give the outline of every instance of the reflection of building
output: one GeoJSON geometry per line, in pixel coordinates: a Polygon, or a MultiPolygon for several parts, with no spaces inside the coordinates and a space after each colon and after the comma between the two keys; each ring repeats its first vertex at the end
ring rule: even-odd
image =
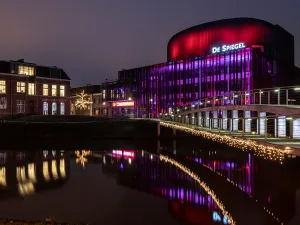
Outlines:
{"type": "Polygon", "coordinates": [[[62,68],[41,66],[31,63],[24,62],[23,59],[16,61],[0,61],[0,115],[31,113],[43,115],[69,115],[70,113],[69,91],[70,87],[70,79],[62,68]]]}
{"type": "Polygon", "coordinates": [[[71,114],[74,115],[97,116],[101,116],[105,115],[104,110],[105,112],[104,108],[101,87],[100,85],[88,85],[86,86],[74,88],[71,89],[71,114]],[[76,101],[80,98],[77,96],[82,94],[83,92],[85,95],[84,100],[91,103],[85,105],[84,107],[80,107],[75,105],[76,101]]]}
{"type": "MultiPolygon", "coordinates": [[[[128,150],[115,150],[110,154],[106,155],[105,162],[103,165],[103,172],[110,175],[113,173],[118,174],[117,179],[118,184],[166,198],[170,200],[169,209],[170,213],[178,220],[183,220],[184,224],[213,224],[213,211],[217,211],[221,215],[216,204],[210,196],[199,186],[192,182],[192,178],[188,176],[183,172],[177,170],[177,168],[160,160],[157,156],[140,151],[133,152],[128,150]],[[198,213],[198,216],[192,215],[192,213],[188,213],[184,216],[183,208],[191,210],[198,213]],[[175,209],[174,203],[181,208],[175,209]],[[201,219],[196,222],[195,218],[201,219]]],[[[222,224],[229,224],[227,221],[222,224]]]]}
{"type": "Polygon", "coordinates": [[[68,180],[69,174],[70,159],[68,153],[63,151],[45,151],[22,152],[8,151],[2,151],[0,154],[0,188],[4,190],[7,194],[5,194],[6,197],[19,195],[22,196],[28,195],[50,188],[62,186],[68,180]]]}

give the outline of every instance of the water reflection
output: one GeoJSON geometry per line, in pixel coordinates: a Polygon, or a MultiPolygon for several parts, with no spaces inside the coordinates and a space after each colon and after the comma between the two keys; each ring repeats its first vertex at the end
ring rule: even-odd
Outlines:
{"type": "Polygon", "coordinates": [[[196,183],[193,178],[186,173],[180,170],[174,166],[163,161],[157,156],[143,151],[123,150],[114,150],[106,155],[106,164],[103,164],[103,172],[108,174],[117,173],[118,175],[117,180],[118,184],[132,188],[158,196],[164,197],[169,200],[169,211],[172,216],[185,224],[189,223],[196,224],[212,224],[212,222],[220,222],[224,224],[231,224],[227,217],[223,215],[222,211],[212,197],[205,189],[196,183]]]}
{"type": "Polygon", "coordinates": [[[0,154],[0,187],[2,187],[2,191],[10,192],[10,196],[26,196],[31,195],[44,189],[50,186],[56,182],[63,182],[67,180],[67,173],[68,169],[66,168],[69,164],[69,154],[62,151],[55,151],[40,151],[26,152],[2,151],[0,154]],[[48,186],[44,184],[49,183],[48,186]]]}

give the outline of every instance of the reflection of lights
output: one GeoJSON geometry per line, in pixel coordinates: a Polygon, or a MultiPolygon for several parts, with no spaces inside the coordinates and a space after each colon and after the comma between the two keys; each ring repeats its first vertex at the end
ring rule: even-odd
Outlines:
{"type": "Polygon", "coordinates": [[[29,165],[28,163],[28,176],[31,181],[31,182],[36,183],[36,170],[35,165],[34,163],[30,163],[29,165]]]}
{"type": "Polygon", "coordinates": [[[48,161],[44,161],[43,164],[43,174],[45,181],[49,181],[50,180],[49,171],[48,165],[48,161]]]}
{"type": "Polygon", "coordinates": [[[106,162],[106,156],[104,154],[103,159],[103,163],[105,166],[106,162]]]}
{"type": "Polygon", "coordinates": [[[52,156],[55,157],[56,155],[56,151],[54,150],[52,150],[52,156]]]}
{"type": "Polygon", "coordinates": [[[23,183],[19,183],[18,186],[19,194],[22,196],[30,195],[30,194],[34,193],[35,189],[34,190],[34,186],[32,182],[25,182],[23,183]]]}
{"type": "Polygon", "coordinates": [[[131,157],[130,159],[129,157],[128,162],[131,166],[132,162],[131,157]]]}
{"type": "Polygon", "coordinates": [[[52,160],[52,175],[55,180],[59,179],[58,178],[57,165],[57,164],[56,160],[52,160]]]}
{"type": "Polygon", "coordinates": [[[0,168],[0,185],[3,186],[7,186],[6,177],[6,169],[7,168],[4,167],[0,168]]]}
{"type": "Polygon", "coordinates": [[[60,161],[60,174],[62,178],[65,178],[66,176],[65,165],[65,161],[66,160],[62,159],[60,161]]]}
{"type": "Polygon", "coordinates": [[[153,155],[151,153],[150,157],[151,161],[153,159],[153,155]]]}
{"type": "Polygon", "coordinates": [[[46,158],[48,155],[48,151],[46,150],[43,151],[44,158],[46,158]]]}
{"type": "Polygon", "coordinates": [[[25,167],[24,166],[22,167],[17,167],[16,170],[17,181],[20,182],[25,182],[27,180],[26,175],[25,167]]]}
{"type": "Polygon", "coordinates": [[[83,150],[81,151],[77,150],[75,151],[76,157],[77,155],[76,162],[77,164],[81,164],[83,168],[85,167],[85,163],[88,162],[88,158],[87,160],[86,156],[92,155],[92,151],[88,150],[83,150]]]}
{"type": "Polygon", "coordinates": [[[123,150],[114,150],[113,149],[112,154],[118,156],[131,157],[133,158],[134,157],[134,153],[133,151],[125,150],[121,151],[123,150]]]}
{"type": "Polygon", "coordinates": [[[236,224],[232,217],[226,209],[222,202],[218,199],[216,195],[209,187],[204,181],[201,181],[199,176],[186,167],[180,163],[166,156],[162,155],[159,156],[166,162],[168,162],[180,169],[194,179],[208,194],[214,201],[220,209],[222,211],[223,215],[227,217],[229,222],[231,222],[233,225],[236,224]]]}

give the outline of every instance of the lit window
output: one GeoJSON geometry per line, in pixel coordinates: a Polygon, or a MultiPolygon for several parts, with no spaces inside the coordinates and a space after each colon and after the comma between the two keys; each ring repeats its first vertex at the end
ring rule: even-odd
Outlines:
{"type": "Polygon", "coordinates": [[[103,99],[107,98],[106,97],[106,90],[103,90],[103,99]]]}
{"type": "Polygon", "coordinates": [[[20,93],[25,93],[25,84],[26,86],[25,82],[17,82],[17,92],[20,93]]]}
{"type": "Polygon", "coordinates": [[[43,115],[48,115],[48,102],[43,102],[43,115]]]}
{"type": "Polygon", "coordinates": [[[52,115],[56,115],[57,113],[57,103],[53,102],[52,105],[52,115]]]}
{"type": "Polygon", "coordinates": [[[64,97],[65,95],[65,86],[61,85],[60,88],[60,96],[64,97]]]}
{"type": "Polygon", "coordinates": [[[18,113],[25,113],[25,100],[16,100],[17,112],[18,113]]]}
{"type": "Polygon", "coordinates": [[[43,96],[48,96],[48,84],[43,84],[43,96]]]}
{"type": "Polygon", "coordinates": [[[60,105],[60,115],[64,115],[65,113],[65,103],[61,102],[60,105]]]}
{"type": "Polygon", "coordinates": [[[6,92],[6,81],[5,80],[1,80],[0,83],[0,94],[5,94],[6,92]]]}
{"type": "Polygon", "coordinates": [[[56,96],[57,94],[57,86],[56,85],[52,85],[52,96],[56,96]]]}
{"type": "Polygon", "coordinates": [[[35,84],[33,83],[28,83],[28,95],[34,95],[35,93],[35,84]]]}
{"type": "Polygon", "coordinates": [[[34,76],[34,67],[25,66],[21,65],[19,65],[18,75],[19,74],[33,76],[34,76]]]}

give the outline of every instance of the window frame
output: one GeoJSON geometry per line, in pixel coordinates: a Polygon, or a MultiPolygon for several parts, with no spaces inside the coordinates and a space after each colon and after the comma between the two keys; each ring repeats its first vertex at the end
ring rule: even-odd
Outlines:
{"type": "Polygon", "coordinates": [[[35,91],[36,93],[35,88],[35,83],[28,83],[28,95],[35,95],[35,91]],[[31,85],[33,85],[33,92],[31,92],[32,88],[31,90],[31,85]]]}
{"type": "Polygon", "coordinates": [[[52,84],[51,87],[51,96],[57,96],[57,85],[52,84]],[[53,89],[54,91],[55,89],[55,95],[54,93],[53,89]],[[55,88],[54,89],[54,87],[55,87],[55,88]]]}
{"type": "Polygon", "coordinates": [[[0,94],[6,94],[6,80],[0,80],[0,94]],[[2,87],[4,91],[2,93],[2,87]]]}
{"type": "Polygon", "coordinates": [[[49,94],[49,85],[47,84],[43,84],[42,87],[43,92],[42,90],[43,97],[44,96],[48,96],[49,94]],[[46,89],[47,90],[46,94],[47,93],[46,95],[45,93],[46,89]],[[44,87],[47,86],[47,88],[44,87]]]}
{"type": "Polygon", "coordinates": [[[18,81],[17,82],[17,86],[16,84],[17,88],[16,92],[19,93],[26,93],[26,82],[18,81]],[[21,90],[24,89],[23,91],[21,90]]]}

